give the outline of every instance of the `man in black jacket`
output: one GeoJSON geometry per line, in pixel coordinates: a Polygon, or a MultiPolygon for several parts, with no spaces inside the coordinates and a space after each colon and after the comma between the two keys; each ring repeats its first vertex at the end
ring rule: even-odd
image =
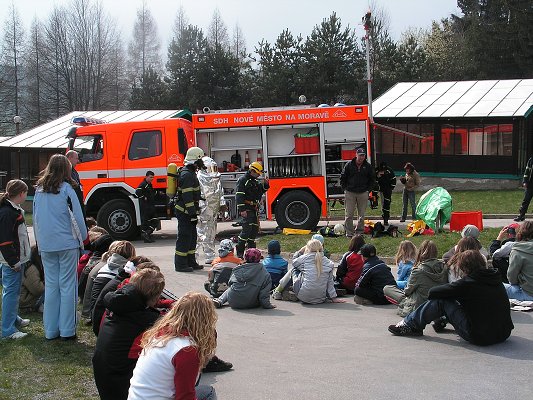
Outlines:
{"type": "Polygon", "coordinates": [[[178,223],[178,227],[174,261],[175,265],[175,270],[179,272],[190,272],[194,269],[201,269],[204,267],[197,263],[195,258],[197,239],[197,234],[196,225],[198,221],[198,216],[200,212],[199,202],[201,197],[200,184],[196,173],[198,169],[203,167],[202,157],[205,155],[202,149],[195,147],[191,147],[187,152],[185,159],[185,166],[179,171],[179,183],[176,195],[177,199],[175,207],[178,223]]]}
{"type": "Polygon", "coordinates": [[[388,326],[389,331],[398,336],[421,336],[426,325],[434,321],[434,328],[437,333],[444,329],[443,317],[452,324],[461,338],[473,344],[483,346],[503,342],[509,337],[514,326],[510,314],[509,300],[505,289],[501,281],[499,271],[491,268],[487,270],[484,258],[478,250],[467,250],[459,255],[457,265],[463,278],[451,283],[430,288],[428,300],[397,324],[388,326]]]}
{"type": "Polygon", "coordinates": [[[364,229],[364,220],[366,209],[368,202],[369,191],[373,189],[375,178],[374,169],[366,160],[366,153],[363,147],[356,150],[356,157],[350,161],[344,166],[340,179],[340,183],[345,195],[345,231],[347,237],[352,237],[354,233],[353,221],[355,209],[357,208],[358,216],[358,222],[355,233],[363,233],[364,229]]]}
{"type": "Polygon", "coordinates": [[[530,157],[527,162],[523,177],[522,185],[525,189],[524,197],[519,211],[519,215],[513,220],[517,222],[525,221],[525,215],[528,209],[530,203],[533,197],[533,182],[531,182],[533,175],[533,157],[530,157]]]}
{"type": "Polygon", "coordinates": [[[145,243],[150,243],[154,242],[152,234],[155,229],[153,225],[153,219],[155,216],[155,192],[153,188],[152,183],[155,175],[154,172],[149,170],[146,173],[144,178],[135,191],[135,195],[139,200],[142,224],[141,225],[141,236],[144,240],[145,243]]]}
{"type": "Polygon", "coordinates": [[[382,195],[382,215],[385,227],[386,225],[387,227],[390,216],[390,210],[392,194],[397,182],[395,174],[393,170],[388,166],[386,162],[381,162],[376,172],[377,181],[379,186],[379,190],[382,195]]]}

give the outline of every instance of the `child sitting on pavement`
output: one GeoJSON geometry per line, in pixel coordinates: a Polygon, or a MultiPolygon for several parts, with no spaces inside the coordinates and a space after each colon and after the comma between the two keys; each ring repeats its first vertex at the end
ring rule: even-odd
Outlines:
{"type": "Polygon", "coordinates": [[[395,285],[395,280],[390,269],[385,262],[376,256],[376,248],[370,244],[364,244],[360,251],[365,261],[361,275],[355,287],[354,293],[355,293],[354,299],[355,303],[362,305],[375,304],[382,305],[389,304],[388,300],[384,297],[383,288],[387,285],[395,285]]]}
{"type": "Polygon", "coordinates": [[[221,308],[227,301],[231,308],[238,309],[254,308],[260,306],[266,309],[276,308],[270,302],[271,279],[270,274],[266,271],[261,262],[261,251],[255,248],[250,248],[246,250],[244,255],[245,263],[234,268],[228,283],[230,287],[217,299],[213,299],[216,308],[221,308]]]}
{"type": "Polygon", "coordinates": [[[208,273],[208,279],[204,284],[204,288],[214,297],[218,297],[228,289],[228,283],[233,269],[242,263],[241,259],[235,256],[233,242],[229,239],[223,239],[220,243],[218,251],[219,256],[214,259],[211,264],[212,266],[208,273]]]}
{"type": "Polygon", "coordinates": [[[343,256],[336,270],[336,280],[341,288],[345,288],[348,292],[353,293],[356,284],[361,274],[364,263],[363,257],[359,253],[360,249],[365,243],[363,235],[356,234],[351,239],[348,250],[343,256]]]}
{"type": "Polygon", "coordinates": [[[404,291],[395,285],[386,285],[383,290],[386,297],[391,303],[398,305],[398,315],[404,316],[415,310],[421,304],[427,300],[429,291],[432,287],[444,284],[448,282],[448,274],[447,269],[441,261],[437,259],[438,250],[436,245],[430,240],[426,240],[421,245],[417,253],[415,265],[414,266],[404,291]]]}
{"type": "Polygon", "coordinates": [[[399,289],[405,289],[413,266],[417,255],[417,251],[416,247],[410,240],[405,240],[400,243],[395,257],[395,261],[398,268],[397,276],[396,285],[399,289]]]}
{"type": "MultiPolygon", "coordinates": [[[[501,281],[499,271],[491,268],[486,268],[486,263],[480,252],[476,250],[467,250],[458,255],[457,262],[458,269],[462,277],[457,281],[432,288],[429,292],[428,300],[394,326],[390,325],[388,329],[395,336],[422,336],[425,326],[433,321],[445,317],[453,326],[461,338],[473,344],[483,346],[503,342],[509,337],[514,326],[511,319],[509,301],[504,287],[501,281]]],[[[445,330],[442,326],[435,330],[439,332],[445,330]]]]}
{"type": "Polygon", "coordinates": [[[288,261],[284,259],[281,255],[281,248],[279,240],[273,240],[268,243],[268,253],[267,257],[263,261],[263,265],[270,275],[272,280],[272,289],[278,286],[280,279],[287,273],[288,267],[288,261]]]}
{"type": "Polygon", "coordinates": [[[293,291],[297,298],[304,303],[313,304],[318,304],[323,303],[328,300],[335,303],[341,303],[346,302],[342,299],[338,299],[334,286],[333,275],[334,264],[323,253],[323,248],[321,242],[316,239],[310,239],[305,246],[304,254],[300,255],[297,251],[292,262],[293,268],[281,279],[279,284],[273,292],[273,298],[277,300],[283,299],[282,293],[290,284],[292,279],[293,291]]]}

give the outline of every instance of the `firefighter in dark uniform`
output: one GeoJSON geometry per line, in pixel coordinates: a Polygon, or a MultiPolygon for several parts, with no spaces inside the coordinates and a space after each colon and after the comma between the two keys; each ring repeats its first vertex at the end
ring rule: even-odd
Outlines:
{"type": "Polygon", "coordinates": [[[152,225],[155,214],[155,192],[153,188],[152,183],[155,175],[153,171],[147,171],[145,177],[135,191],[135,195],[139,200],[142,224],[141,225],[141,236],[144,240],[145,243],[150,243],[154,242],[152,234],[156,227],[152,225]]]}
{"type": "Polygon", "coordinates": [[[382,214],[384,225],[388,225],[388,223],[390,216],[390,210],[391,204],[392,192],[396,185],[397,180],[394,171],[388,166],[386,162],[381,162],[379,166],[376,171],[377,182],[379,186],[379,190],[382,195],[382,214]]]}
{"type": "Polygon", "coordinates": [[[258,161],[251,163],[248,170],[245,175],[238,179],[236,190],[236,196],[237,210],[242,220],[242,230],[238,237],[238,242],[236,248],[238,257],[243,258],[245,247],[252,248],[256,248],[255,239],[259,230],[258,210],[260,201],[264,193],[268,190],[269,186],[268,180],[265,179],[264,183],[259,182],[257,178],[263,173],[263,166],[258,161]]]}
{"type": "Polygon", "coordinates": [[[197,237],[196,225],[198,221],[198,216],[200,212],[199,203],[201,195],[199,182],[196,173],[198,169],[203,167],[203,163],[202,158],[204,154],[203,150],[197,147],[191,147],[187,152],[185,158],[185,166],[180,170],[178,179],[179,183],[177,188],[175,209],[178,222],[175,255],[175,270],[179,272],[190,272],[196,269],[201,269],[204,267],[197,263],[195,258],[197,237]]]}

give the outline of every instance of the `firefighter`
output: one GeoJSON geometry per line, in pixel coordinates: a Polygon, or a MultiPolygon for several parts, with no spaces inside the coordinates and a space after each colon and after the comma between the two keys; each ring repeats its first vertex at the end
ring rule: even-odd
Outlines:
{"type": "Polygon", "coordinates": [[[147,171],[143,180],[138,186],[135,192],[135,195],[139,200],[142,224],[141,225],[141,236],[145,243],[153,243],[154,241],[152,234],[156,227],[153,224],[153,219],[155,216],[155,192],[152,185],[152,182],[154,178],[154,171],[147,171]]]}
{"type": "Polygon", "coordinates": [[[210,157],[204,156],[202,160],[205,167],[198,170],[197,176],[200,184],[201,198],[199,204],[200,208],[200,212],[196,229],[197,231],[198,242],[196,248],[196,255],[198,256],[200,249],[203,249],[206,264],[211,264],[215,257],[215,238],[217,227],[217,216],[220,210],[225,209],[225,202],[223,198],[224,193],[220,179],[220,174],[217,163],[210,157]]]}
{"type": "Polygon", "coordinates": [[[390,208],[391,204],[392,192],[396,185],[397,180],[394,171],[388,166],[386,162],[381,162],[379,166],[376,171],[377,182],[379,186],[379,190],[382,196],[382,216],[385,227],[387,225],[390,217],[390,208]]]}
{"type": "Polygon", "coordinates": [[[238,257],[243,258],[246,245],[250,248],[256,248],[255,239],[259,230],[258,210],[260,201],[263,195],[269,188],[269,184],[266,178],[262,184],[257,179],[263,172],[263,166],[258,161],[251,163],[246,174],[237,180],[236,193],[237,210],[242,220],[242,229],[239,235],[236,248],[238,257]]]}
{"type": "Polygon", "coordinates": [[[197,235],[196,227],[200,210],[199,204],[200,198],[200,185],[196,174],[197,170],[203,167],[203,163],[202,158],[204,154],[203,150],[197,147],[191,147],[187,152],[185,158],[185,166],[180,170],[178,179],[179,183],[176,195],[176,216],[178,221],[176,246],[175,255],[175,270],[179,272],[190,272],[196,269],[201,269],[204,267],[197,263],[195,259],[197,235]]]}

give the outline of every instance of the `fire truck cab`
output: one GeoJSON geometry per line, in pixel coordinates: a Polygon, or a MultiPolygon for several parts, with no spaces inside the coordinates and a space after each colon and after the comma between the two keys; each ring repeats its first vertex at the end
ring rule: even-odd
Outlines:
{"type": "Polygon", "coordinates": [[[231,217],[236,218],[235,190],[236,180],[246,172],[249,162],[262,161],[265,172],[264,177],[269,178],[270,188],[263,199],[262,213],[264,218],[275,219],[281,228],[315,229],[321,217],[328,216],[328,201],[343,198],[343,192],[340,186],[340,174],[345,163],[353,158],[357,147],[364,147],[370,158],[370,124],[367,105],[350,106],[341,105],[330,107],[314,107],[304,106],[242,110],[217,111],[192,115],[197,145],[216,161],[222,174],[221,178],[231,217]]]}
{"type": "Polygon", "coordinates": [[[95,217],[99,225],[108,230],[115,239],[132,239],[138,235],[141,219],[139,201],[135,196],[135,190],[144,178],[148,169],[156,173],[152,184],[156,192],[156,215],[158,219],[169,219],[168,200],[166,195],[167,165],[171,162],[181,166],[188,148],[195,145],[191,122],[182,118],[130,122],[104,123],[86,118],[74,118],[73,123],[78,126],[71,128],[68,135],[69,141],[68,149],[78,150],[80,162],[76,168],[80,175],[87,215],[95,217]]]}

